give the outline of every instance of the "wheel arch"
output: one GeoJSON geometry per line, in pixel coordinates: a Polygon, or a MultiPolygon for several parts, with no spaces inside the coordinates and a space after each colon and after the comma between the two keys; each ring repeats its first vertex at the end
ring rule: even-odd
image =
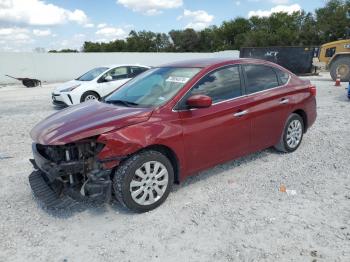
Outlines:
{"type": "Polygon", "coordinates": [[[340,59],[344,57],[349,57],[350,59],[350,52],[339,52],[341,53],[336,53],[330,60],[326,66],[326,70],[327,69],[331,70],[332,65],[339,59],[340,59]]]}
{"type": "Polygon", "coordinates": [[[292,112],[293,113],[297,114],[302,118],[303,122],[304,128],[304,132],[305,134],[308,128],[308,117],[306,113],[303,109],[298,109],[292,112]]]}
{"type": "Polygon", "coordinates": [[[92,90],[90,89],[85,91],[81,94],[80,99],[81,104],[83,102],[83,98],[86,93],[91,92],[89,93],[94,93],[98,95],[98,96],[100,100],[101,96],[96,90],[92,90]]]}
{"type": "Polygon", "coordinates": [[[153,144],[141,149],[137,152],[148,150],[151,150],[159,152],[165,155],[170,161],[174,169],[174,182],[177,184],[181,183],[180,182],[180,171],[179,160],[175,152],[169,147],[164,145],[158,144],[153,144]]]}

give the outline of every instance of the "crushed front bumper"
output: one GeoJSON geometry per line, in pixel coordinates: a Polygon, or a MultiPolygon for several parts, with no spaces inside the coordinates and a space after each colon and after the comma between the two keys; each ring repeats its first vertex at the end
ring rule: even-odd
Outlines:
{"type": "Polygon", "coordinates": [[[38,170],[32,172],[29,176],[29,181],[34,197],[37,198],[40,203],[49,209],[67,209],[72,208],[79,204],[79,202],[70,197],[66,195],[61,195],[52,188],[47,182],[47,178],[43,172],[38,170]]]}
{"type": "Polygon", "coordinates": [[[34,158],[35,159],[31,161],[34,167],[36,167],[45,173],[49,181],[50,182],[54,181],[56,178],[69,172],[70,173],[76,173],[82,170],[83,170],[85,164],[84,161],[73,161],[65,162],[58,164],[54,163],[47,159],[39,153],[37,148],[37,144],[33,143],[32,146],[32,150],[34,158]]]}
{"type": "Polygon", "coordinates": [[[111,170],[94,169],[84,173],[85,168],[88,164],[87,160],[79,160],[56,163],[46,158],[37,147],[37,143],[33,143],[32,148],[34,159],[30,160],[36,170],[29,175],[29,180],[34,196],[46,207],[52,209],[63,209],[72,207],[82,202],[86,203],[91,202],[98,203],[109,202],[112,193],[111,170]]]}

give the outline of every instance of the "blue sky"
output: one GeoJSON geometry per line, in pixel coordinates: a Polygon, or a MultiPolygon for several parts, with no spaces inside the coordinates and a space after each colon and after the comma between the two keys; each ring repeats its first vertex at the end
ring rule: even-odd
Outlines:
{"type": "Polygon", "coordinates": [[[75,48],[79,49],[84,41],[108,41],[125,38],[131,30],[150,30],[156,32],[168,32],[173,29],[193,28],[198,30],[211,25],[219,25],[225,20],[229,20],[239,16],[248,17],[252,15],[267,16],[272,12],[281,11],[289,12],[301,9],[311,11],[324,5],[325,0],[294,1],[290,0],[166,0],[69,0],[0,0],[0,51],[31,51],[38,46],[47,49],[75,48]]]}

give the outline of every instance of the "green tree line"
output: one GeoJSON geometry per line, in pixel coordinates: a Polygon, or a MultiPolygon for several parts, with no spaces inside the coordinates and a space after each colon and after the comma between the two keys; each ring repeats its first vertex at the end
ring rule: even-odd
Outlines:
{"type": "Polygon", "coordinates": [[[53,50],[47,51],[50,53],[76,53],[79,51],[75,49],[62,49],[60,50],[53,50]]]}
{"type": "Polygon", "coordinates": [[[82,48],[82,52],[209,52],[232,49],[238,49],[242,47],[281,46],[317,46],[324,43],[345,38],[349,35],[350,19],[350,0],[331,0],[326,2],[324,7],[317,9],[313,13],[302,11],[291,14],[283,13],[274,13],[268,17],[252,17],[248,19],[239,17],[229,21],[225,21],[219,26],[212,26],[200,31],[196,31],[192,29],[178,30],[173,30],[168,33],[157,33],[149,31],[131,31],[128,37],[124,40],[117,40],[106,43],[100,42],[85,42],[82,48]]]}

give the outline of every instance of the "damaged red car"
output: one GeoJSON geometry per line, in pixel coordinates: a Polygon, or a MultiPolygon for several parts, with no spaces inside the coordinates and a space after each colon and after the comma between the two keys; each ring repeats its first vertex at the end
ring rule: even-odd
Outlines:
{"type": "Polygon", "coordinates": [[[167,197],[174,183],[179,183],[189,176],[212,166],[273,146],[279,151],[292,152],[298,148],[307,129],[316,121],[316,88],[308,81],[303,80],[278,65],[264,61],[248,59],[206,59],[174,63],[150,69],[127,83],[110,95],[99,101],[88,102],[57,112],[36,125],[31,132],[31,136],[34,141],[32,146],[34,157],[31,161],[36,170],[30,175],[29,179],[34,195],[50,208],[65,208],[81,201],[108,201],[114,197],[127,208],[137,212],[149,211],[161,205],[167,197]]]}

